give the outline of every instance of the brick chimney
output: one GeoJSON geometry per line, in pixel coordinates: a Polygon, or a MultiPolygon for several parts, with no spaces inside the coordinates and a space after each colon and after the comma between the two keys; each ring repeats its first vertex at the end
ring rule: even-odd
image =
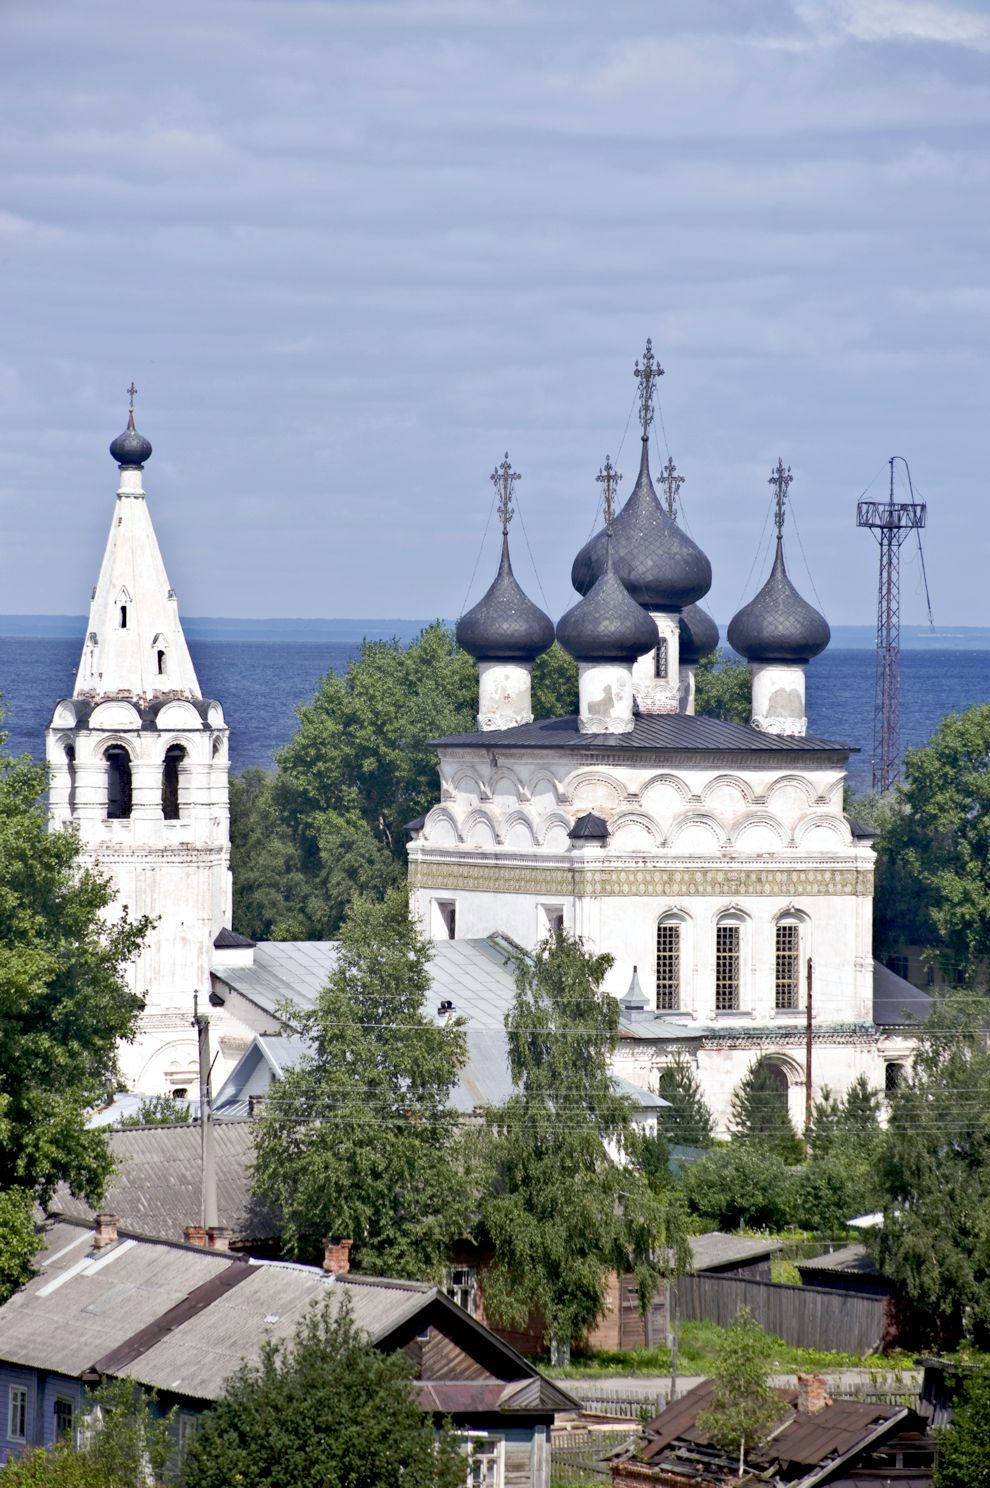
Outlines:
{"type": "Polygon", "coordinates": [[[827,1392],[825,1378],[820,1374],[797,1374],[798,1396],[797,1409],[801,1415],[815,1415],[831,1405],[832,1401],[827,1392]]]}
{"type": "Polygon", "coordinates": [[[327,1272],[334,1275],[344,1275],[348,1273],[350,1268],[349,1255],[353,1243],[352,1239],[339,1239],[332,1237],[324,1237],[325,1254],[323,1262],[323,1269],[327,1272]]]}
{"type": "Polygon", "coordinates": [[[95,1230],[93,1242],[93,1249],[101,1249],[116,1243],[118,1239],[118,1215],[102,1212],[95,1215],[95,1230]]]}
{"type": "Polygon", "coordinates": [[[198,1225],[186,1225],[183,1231],[184,1239],[187,1244],[205,1248],[207,1245],[207,1240],[208,1236],[205,1227],[198,1225]]]}
{"type": "Polygon", "coordinates": [[[207,1228],[207,1240],[208,1248],[212,1250],[222,1250],[226,1251],[230,1249],[230,1241],[231,1231],[229,1227],[217,1225],[207,1228]]]}

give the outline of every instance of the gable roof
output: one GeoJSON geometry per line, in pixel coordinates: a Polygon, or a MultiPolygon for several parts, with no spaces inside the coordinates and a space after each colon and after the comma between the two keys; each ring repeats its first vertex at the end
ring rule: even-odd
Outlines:
{"type": "Polygon", "coordinates": [[[769,1239],[763,1240],[719,1232],[709,1232],[689,1238],[693,1269],[698,1272],[773,1255],[782,1248],[783,1242],[769,1239]]]}
{"type": "Polygon", "coordinates": [[[575,1402],[512,1349],[430,1284],[374,1277],[330,1276],[317,1268],[282,1262],[235,1259],[228,1253],[146,1239],[119,1231],[116,1243],[94,1251],[92,1228],[64,1219],[48,1224],[36,1263],[40,1272],[0,1308],[0,1361],[89,1380],[105,1375],[124,1375],[147,1387],[201,1401],[216,1399],[228,1378],[246,1361],[257,1359],[263,1341],[291,1338],[308,1307],[321,1300],[336,1308],[346,1296],[357,1324],[373,1342],[382,1346],[427,1311],[492,1362],[506,1400],[519,1392],[504,1389],[509,1384],[527,1386],[526,1404],[520,1395],[515,1408],[544,1412],[574,1408],[575,1402]]]}

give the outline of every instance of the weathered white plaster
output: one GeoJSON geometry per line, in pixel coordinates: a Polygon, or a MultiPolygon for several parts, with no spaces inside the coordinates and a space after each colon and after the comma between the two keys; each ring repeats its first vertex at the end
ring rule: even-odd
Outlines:
{"type": "Polygon", "coordinates": [[[633,712],[634,694],[631,670],[628,665],[616,662],[579,662],[579,728],[582,733],[600,734],[629,732],[633,727],[633,712]]]}
{"type": "Polygon", "coordinates": [[[632,671],[635,700],[640,712],[646,714],[675,713],[681,710],[681,692],[679,658],[679,617],[678,613],[650,612],[657,627],[660,646],[662,676],[657,676],[658,652],[654,650],[637,659],[633,665],[632,671]]]}
{"type": "Polygon", "coordinates": [[[752,724],[763,732],[802,737],[807,731],[805,696],[805,668],[803,664],[766,663],[750,662],[752,685],[752,724]]]}
{"type": "Polygon", "coordinates": [[[530,723],[533,719],[531,700],[531,666],[525,663],[481,660],[479,664],[479,709],[477,717],[478,728],[483,731],[508,728],[530,723]]]}

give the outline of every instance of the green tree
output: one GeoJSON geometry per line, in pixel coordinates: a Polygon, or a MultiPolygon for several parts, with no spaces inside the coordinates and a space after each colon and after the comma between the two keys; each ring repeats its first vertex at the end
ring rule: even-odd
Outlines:
{"type": "Polygon", "coordinates": [[[82,1414],[93,1423],[78,1445],[67,1440],[50,1450],[38,1449],[9,1461],[0,1473],[3,1488],[153,1488],[175,1481],[173,1425],[175,1410],[161,1414],[154,1407],[153,1397],[126,1378],[108,1381],[85,1396],[82,1414]]]}
{"type": "Polygon", "coordinates": [[[460,1026],[437,1027],[423,1012],[430,983],[429,947],[409,917],[406,895],[397,889],[380,902],[357,900],[349,908],[340,936],[339,955],[328,984],[311,1013],[292,1015],[310,1045],[302,1064],[285,1075],[269,1097],[256,1139],[256,1189],[278,1205],[284,1217],[283,1240],[289,1253],[311,1257],[325,1234],[353,1239],[355,1264],[367,1271],[409,1277],[441,1276],[449,1244],[462,1233],[468,1214],[468,1191],[460,1160],[460,1127],[449,1100],[466,1050],[460,1026]]]}
{"type": "Polygon", "coordinates": [[[793,1127],[788,1111],[786,1078],[770,1060],[760,1058],[754,1061],[733,1094],[730,1109],[730,1130],[737,1141],[758,1145],[777,1154],[786,1161],[799,1162],[804,1155],[804,1148],[793,1127]]]}
{"type": "Polygon", "coordinates": [[[533,1312],[543,1317],[546,1337],[556,1358],[565,1359],[571,1340],[593,1325],[603,1310],[609,1273],[635,1273],[644,1307],[651,1300],[668,1264],[668,1250],[683,1269],[687,1256],[675,1205],[654,1192],[630,1157],[636,1148],[628,1101],[617,1093],[608,1068],[618,1037],[618,1003],[601,986],[612,957],[588,953],[577,940],[562,931],[517,965],[517,997],[506,1019],[511,1070],[518,1093],[489,1113],[481,1139],[484,1182],[480,1223],[493,1248],[493,1263],[482,1279],[487,1313],[505,1326],[522,1326],[533,1312]]]}
{"type": "Polygon", "coordinates": [[[882,950],[905,940],[928,947],[950,975],[959,975],[967,986],[985,991],[990,944],[990,704],[982,704],[944,718],[925,747],[906,752],[905,781],[879,815],[877,939],[882,950]]]}
{"type": "Polygon", "coordinates": [[[911,1300],[929,1321],[935,1340],[953,1344],[964,1335],[984,1345],[990,1342],[990,1053],[987,1048],[985,999],[964,996],[937,1000],[928,1022],[920,1030],[912,1075],[890,1097],[888,1128],[877,1173],[884,1217],[881,1229],[866,1236],[883,1272],[903,1286],[911,1300]]]}
{"type": "Polygon", "coordinates": [[[232,1375],[219,1402],[203,1416],[186,1458],[183,1482],[189,1488],[373,1488],[463,1488],[466,1462],[448,1426],[436,1434],[430,1417],[419,1410],[413,1394],[414,1365],[403,1353],[379,1354],[355,1324],[346,1298],[335,1305],[329,1300],[308,1310],[291,1341],[264,1343],[259,1364],[243,1366],[232,1375]]]}
{"type": "MultiPolygon", "coordinates": [[[[0,1303],[31,1277],[33,1259],[39,1247],[39,1239],[34,1222],[34,1199],[30,1191],[23,1188],[0,1189],[0,1303]]],[[[3,1139],[4,1122],[0,1119],[0,1143],[3,1139]]]]}
{"type": "Polygon", "coordinates": [[[669,1107],[658,1112],[658,1127],[669,1143],[697,1147],[709,1147],[714,1139],[715,1125],[711,1111],[704,1099],[701,1087],[689,1060],[679,1052],[660,1072],[656,1092],[669,1103],[669,1107]]]}
{"type": "Polygon", "coordinates": [[[135,1114],[122,1117],[118,1125],[122,1128],[152,1126],[166,1126],[189,1123],[191,1119],[191,1110],[188,1102],[174,1097],[170,1094],[150,1097],[142,1100],[135,1114]]]}
{"type": "MultiPolygon", "coordinates": [[[[108,882],[81,867],[79,841],[74,831],[48,832],[43,798],[46,774],[25,760],[0,759],[0,1180],[5,1230],[24,1236],[17,1215],[27,1195],[44,1203],[62,1180],[91,1203],[98,1203],[111,1165],[105,1133],[86,1128],[87,1110],[117,1083],[117,1043],[133,1034],[139,1008],[125,981],[125,966],[140,946],[148,923],[104,916],[114,897],[108,882]]],[[[9,1285],[11,1261],[4,1264],[9,1285]]]]}
{"type": "Polygon", "coordinates": [[[785,1413],[781,1397],[768,1384],[770,1349],[768,1338],[747,1307],[741,1307],[720,1341],[711,1375],[716,1387],[711,1404],[698,1418],[698,1427],[721,1449],[739,1455],[741,1474],[745,1451],[764,1445],[770,1431],[785,1413]]]}
{"type": "Polygon", "coordinates": [[[695,714],[748,725],[752,717],[750,669],[746,662],[719,651],[700,659],[696,666],[695,714]]]}
{"type": "Polygon", "coordinates": [[[951,1425],[936,1430],[937,1456],[934,1478],[935,1488],[990,1488],[990,1371],[984,1368],[974,1372],[966,1380],[954,1407],[951,1425]]]}
{"type": "Polygon", "coordinates": [[[739,1228],[757,1228],[778,1231],[794,1221],[794,1174],[777,1153],[758,1144],[732,1143],[728,1148],[715,1149],[708,1155],[686,1166],[680,1181],[681,1193],[689,1211],[700,1218],[708,1228],[731,1230],[739,1228]]]}
{"type": "Polygon", "coordinates": [[[808,1136],[810,1157],[795,1179],[795,1220],[802,1227],[833,1235],[843,1231],[849,1218],[874,1209],[878,1201],[876,1166],[883,1137],[880,1121],[880,1097],[863,1076],[859,1076],[840,1101],[826,1086],[814,1106],[808,1136]]]}

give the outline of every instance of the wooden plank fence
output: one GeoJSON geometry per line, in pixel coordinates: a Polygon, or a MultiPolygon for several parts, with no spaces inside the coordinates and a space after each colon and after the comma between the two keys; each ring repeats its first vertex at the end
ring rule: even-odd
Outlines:
{"type": "Polygon", "coordinates": [[[554,1488],[597,1488],[610,1481],[611,1471],[607,1458],[609,1453],[622,1444],[633,1439],[636,1433],[586,1431],[569,1431],[558,1436],[556,1432],[552,1435],[550,1481],[554,1488]]]}
{"type": "Polygon", "coordinates": [[[706,1320],[725,1326],[732,1322],[741,1306],[747,1306],[764,1330],[792,1345],[864,1355],[879,1350],[888,1331],[887,1298],[800,1285],[794,1286],[721,1275],[693,1274],[680,1277],[676,1286],[681,1319],[706,1320]]]}

